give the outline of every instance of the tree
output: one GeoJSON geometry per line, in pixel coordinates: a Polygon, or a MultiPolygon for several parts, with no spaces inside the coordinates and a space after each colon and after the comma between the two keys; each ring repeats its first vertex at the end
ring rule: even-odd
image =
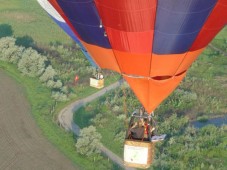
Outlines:
{"type": "Polygon", "coordinates": [[[39,79],[40,79],[41,82],[47,82],[49,80],[53,80],[54,78],[57,74],[55,70],[53,69],[51,65],[49,65],[45,70],[43,74],[41,75],[39,79]]]}
{"type": "Polygon", "coordinates": [[[158,126],[159,130],[159,133],[167,133],[172,136],[180,133],[182,129],[183,130],[188,124],[188,118],[186,117],[177,117],[177,115],[176,114],[172,114],[169,118],[163,118],[165,119],[161,121],[163,122],[158,126]]]}
{"type": "Polygon", "coordinates": [[[57,91],[53,91],[51,97],[55,99],[57,101],[67,101],[68,100],[67,95],[61,92],[57,91]]]}
{"type": "Polygon", "coordinates": [[[55,80],[57,81],[52,80],[48,80],[47,85],[46,83],[47,87],[53,88],[57,88],[55,89],[60,88],[61,88],[63,84],[62,83],[60,80],[55,80]]]}
{"type": "Polygon", "coordinates": [[[20,46],[15,45],[15,39],[11,37],[5,37],[0,39],[0,60],[9,62],[13,63],[17,63],[18,61],[21,57],[23,53],[24,49],[23,47],[18,47],[20,46]]]}
{"type": "Polygon", "coordinates": [[[19,61],[18,64],[18,68],[22,73],[31,77],[34,77],[39,76],[44,72],[46,65],[47,59],[46,57],[41,55],[37,53],[38,52],[32,49],[33,48],[29,48],[23,51],[22,57],[19,61]]]}
{"type": "Polygon", "coordinates": [[[77,151],[78,152],[82,155],[89,156],[100,153],[100,149],[101,144],[100,139],[101,141],[101,135],[97,132],[95,127],[94,126],[90,126],[86,128],[83,128],[80,132],[79,139],[78,139],[76,144],[75,144],[77,151]]]}

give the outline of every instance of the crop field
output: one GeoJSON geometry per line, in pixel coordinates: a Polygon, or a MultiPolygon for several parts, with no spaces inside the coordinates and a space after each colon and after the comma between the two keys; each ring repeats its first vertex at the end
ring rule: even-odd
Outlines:
{"type": "Polygon", "coordinates": [[[0,0],[0,24],[7,24],[11,26],[12,26],[13,34],[18,37],[28,36],[32,37],[33,40],[39,44],[48,44],[52,42],[71,43],[72,42],[70,38],[56,25],[48,15],[41,7],[36,0],[0,0]]]}
{"type": "Polygon", "coordinates": [[[75,169],[71,162],[66,158],[56,149],[42,136],[41,132],[34,121],[30,112],[30,108],[23,94],[23,89],[19,87],[15,82],[0,70],[0,96],[5,96],[0,98],[0,154],[0,169],[65,169],[75,169]]]}

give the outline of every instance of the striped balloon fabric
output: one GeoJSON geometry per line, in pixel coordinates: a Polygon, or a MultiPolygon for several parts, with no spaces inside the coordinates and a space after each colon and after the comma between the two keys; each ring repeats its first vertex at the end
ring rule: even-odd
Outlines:
{"type": "Polygon", "coordinates": [[[82,48],[99,67],[113,70],[122,74],[142,104],[149,113],[153,111],[178,85],[185,76],[188,69],[192,63],[221,29],[227,24],[227,0],[38,0],[42,7],[47,11],[60,27],[66,31],[82,48]]]}

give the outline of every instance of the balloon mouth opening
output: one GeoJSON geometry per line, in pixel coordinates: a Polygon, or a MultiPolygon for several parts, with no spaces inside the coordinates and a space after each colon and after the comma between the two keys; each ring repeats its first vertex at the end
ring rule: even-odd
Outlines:
{"type": "Polygon", "coordinates": [[[149,77],[139,76],[137,75],[123,74],[122,75],[127,77],[141,79],[146,79],[161,80],[166,80],[171,79],[171,78],[180,76],[184,74],[187,70],[183,71],[175,75],[165,75],[159,76],[149,77]]]}
{"type": "Polygon", "coordinates": [[[155,76],[157,77],[152,77],[152,79],[157,80],[164,80],[169,79],[174,76],[155,76]]]}
{"type": "Polygon", "coordinates": [[[186,72],[188,70],[185,70],[175,75],[176,76],[180,76],[186,72]]]}
{"type": "Polygon", "coordinates": [[[186,72],[186,70],[184,71],[179,73],[173,76],[168,75],[162,76],[158,76],[152,77],[152,79],[157,80],[167,80],[173,77],[177,77],[180,76],[186,72]]]}

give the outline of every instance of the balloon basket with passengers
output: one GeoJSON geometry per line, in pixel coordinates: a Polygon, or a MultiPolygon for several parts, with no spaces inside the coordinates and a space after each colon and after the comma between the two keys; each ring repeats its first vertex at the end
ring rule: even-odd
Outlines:
{"type": "Polygon", "coordinates": [[[149,168],[152,163],[154,156],[155,142],[161,141],[165,139],[165,134],[161,135],[157,135],[156,124],[153,118],[153,111],[151,114],[147,114],[142,106],[138,111],[134,111],[131,116],[128,128],[125,139],[124,146],[124,163],[126,166],[133,167],[142,168],[144,169],[149,168]]]}
{"type": "Polygon", "coordinates": [[[100,89],[104,87],[104,77],[102,73],[101,74],[100,70],[96,70],[96,71],[93,77],[90,78],[90,86],[92,87],[96,87],[94,88],[100,89]]]}
{"type": "MultiPolygon", "coordinates": [[[[84,55],[92,63],[103,69],[108,69],[119,73],[126,81],[148,113],[150,113],[157,108],[160,103],[171,94],[184,78],[191,65],[205,48],[227,23],[227,0],[146,0],[139,0],[135,1],[125,0],[84,0],[84,3],[70,0],[65,1],[61,0],[37,0],[42,7],[46,10],[51,17],[80,47],[84,55]]],[[[152,163],[154,143],[156,135],[152,136],[151,130],[147,129],[143,137],[135,137],[135,129],[131,128],[130,134],[127,132],[124,149],[125,149],[124,159],[125,165],[146,168],[152,163]]],[[[143,119],[151,127],[152,114],[132,114],[133,123],[128,126],[133,127],[135,122],[139,122],[143,119]]],[[[102,88],[105,81],[95,78],[91,78],[91,86],[98,88],[102,88]]]]}

